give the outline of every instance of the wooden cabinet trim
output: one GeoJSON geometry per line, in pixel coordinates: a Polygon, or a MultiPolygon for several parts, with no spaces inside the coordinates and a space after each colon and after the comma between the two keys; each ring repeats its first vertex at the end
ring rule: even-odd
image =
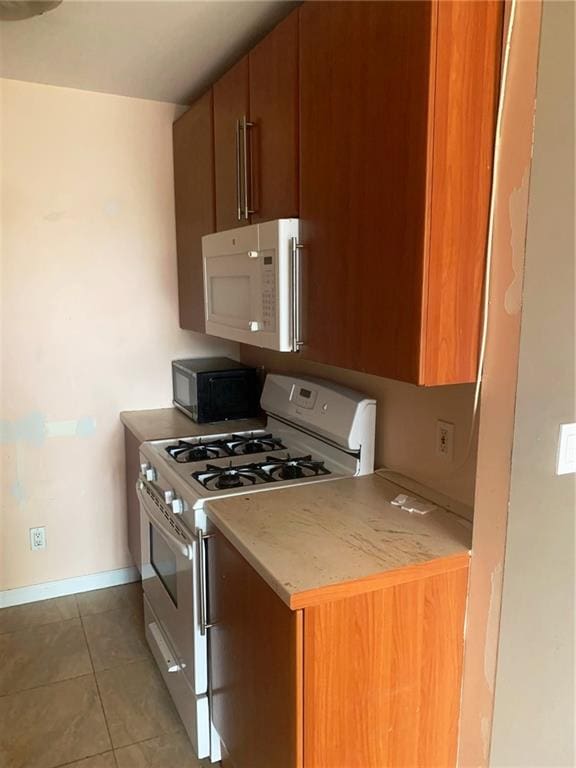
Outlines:
{"type": "Polygon", "coordinates": [[[499,0],[463,3],[458,0],[434,0],[435,21],[433,40],[433,112],[429,129],[433,144],[429,151],[427,218],[425,283],[423,302],[419,384],[430,385],[471,382],[476,379],[481,323],[482,291],[486,256],[495,126],[500,74],[500,57],[504,3],[499,0]]]}
{"type": "Polygon", "coordinates": [[[470,557],[468,553],[444,558],[440,558],[424,563],[405,567],[397,570],[380,573],[358,580],[345,582],[299,593],[289,596],[289,607],[294,610],[305,609],[321,605],[342,599],[372,592],[391,587],[398,586],[442,573],[446,573],[469,568],[470,557]]]}

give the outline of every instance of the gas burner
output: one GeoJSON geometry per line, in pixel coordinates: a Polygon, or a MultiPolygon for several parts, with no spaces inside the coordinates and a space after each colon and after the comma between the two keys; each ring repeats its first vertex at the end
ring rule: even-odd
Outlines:
{"type": "Polygon", "coordinates": [[[280,439],[275,437],[271,434],[256,435],[252,434],[248,436],[234,435],[225,442],[233,454],[238,455],[242,455],[260,453],[277,450],[286,449],[280,439]]]}
{"type": "Polygon", "coordinates": [[[219,440],[203,443],[199,440],[198,443],[192,443],[180,440],[177,444],[168,446],[164,449],[177,463],[190,463],[198,461],[213,459],[229,456],[232,452],[224,441],[219,440]]]}
{"type": "Polygon", "coordinates": [[[313,460],[311,455],[299,457],[291,457],[288,453],[285,457],[266,456],[266,461],[259,465],[265,473],[269,475],[272,480],[291,480],[330,474],[323,461],[313,460]]]}
{"type": "Polygon", "coordinates": [[[219,467],[211,464],[207,464],[205,469],[192,473],[192,477],[200,483],[205,488],[210,491],[219,490],[225,490],[271,482],[272,478],[265,473],[258,464],[253,464],[234,466],[230,463],[229,467],[219,467]]]}

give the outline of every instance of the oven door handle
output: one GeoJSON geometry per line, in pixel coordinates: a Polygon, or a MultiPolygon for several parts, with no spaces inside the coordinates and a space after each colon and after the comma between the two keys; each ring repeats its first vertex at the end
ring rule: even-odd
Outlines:
{"type": "MultiPolygon", "coordinates": [[[[162,535],[172,546],[175,552],[183,556],[189,560],[193,560],[193,545],[188,540],[171,530],[171,519],[172,513],[168,511],[148,482],[141,479],[136,482],[136,489],[140,504],[141,511],[145,514],[150,523],[160,531],[162,535]]],[[[179,525],[177,531],[182,531],[179,525]]]]}
{"type": "Polygon", "coordinates": [[[201,528],[196,529],[198,552],[199,597],[200,629],[200,635],[205,636],[208,629],[212,628],[214,624],[208,622],[207,615],[208,611],[207,602],[207,569],[205,547],[205,541],[210,538],[214,538],[214,534],[205,534],[201,528]]]}

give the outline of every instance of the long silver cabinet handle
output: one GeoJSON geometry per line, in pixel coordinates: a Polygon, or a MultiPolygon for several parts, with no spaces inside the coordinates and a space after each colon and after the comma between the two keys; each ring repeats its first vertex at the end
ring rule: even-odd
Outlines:
{"type": "Polygon", "coordinates": [[[196,532],[198,548],[199,593],[200,635],[205,636],[207,630],[215,625],[207,622],[207,585],[205,547],[205,540],[213,537],[215,534],[205,534],[199,527],[196,532]]]}
{"type": "Polygon", "coordinates": [[[238,222],[242,220],[243,211],[242,194],[241,156],[241,142],[240,138],[241,124],[241,120],[236,120],[235,134],[236,142],[236,191],[237,213],[238,222]]]}
{"type": "Polygon", "coordinates": [[[156,622],[152,622],[148,624],[149,630],[164,661],[167,673],[174,673],[180,671],[181,665],[176,662],[156,622]]]}
{"type": "Polygon", "coordinates": [[[254,123],[247,120],[246,114],[242,116],[242,136],[243,158],[243,180],[244,184],[243,205],[243,218],[248,221],[250,214],[256,212],[250,207],[251,187],[250,179],[251,179],[249,158],[248,155],[248,128],[253,127],[254,123]]]}
{"type": "Polygon", "coordinates": [[[292,340],[293,350],[297,351],[302,347],[304,342],[301,338],[301,332],[302,320],[301,315],[302,311],[301,302],[301,263],[300,252],[303,246],[299,244],[296,237],[290,239],[291,264],[292,272],[292,340]]]}

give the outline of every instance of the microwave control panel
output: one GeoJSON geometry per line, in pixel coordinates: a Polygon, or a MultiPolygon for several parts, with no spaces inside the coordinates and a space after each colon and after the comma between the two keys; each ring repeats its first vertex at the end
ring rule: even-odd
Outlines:
{"type": "Polygon", "coordinates": [[[275,261],[276,255],[274,250],[266,250],[261,252],[262,276],[262,314],[263,330],[274,332],[276,324],[276,276],[275,261]]]}

